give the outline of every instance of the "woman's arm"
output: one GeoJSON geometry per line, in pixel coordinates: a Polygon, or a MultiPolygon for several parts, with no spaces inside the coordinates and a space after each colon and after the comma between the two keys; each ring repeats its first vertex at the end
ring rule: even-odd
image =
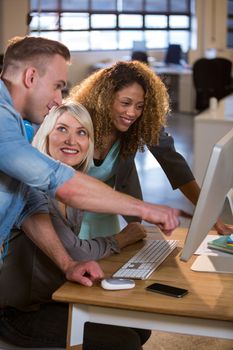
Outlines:
{"type": "Polygon", "coordinates": [[[58,206],[56,201],[50,199],[50,214],[54,228],[64,246],[73,259],[80,261],[97,260],[108,256],[114,253],[120,253],[121,249],[146,237],[146,231],[143,226],[137,223],[131,223],[118,233],[114,235],[111,235],[111,228],[109,231],[109,237],[98,237],[98,232],[96,233],[96,237],[92,239],[80,239],[78,235],[78,227],[76,230],[74,226],[81,226],[77,225],[77,221],[81,219],[77,210],[70,208],[67,212],[70,219],[65,219],[58,206]]]}
{"type": "MultiPolygon", "coordinates": [[[[188,164],[184,157],[180,153],[176,151],[173,137],[169,134],[163,129],[160,134],[159,144],[156,146],[150,148],[150,150],[160,164],[174,189],[179,188],[186,198],[190,200],[194,206],[196,206],[200,192],[200,188],[196,181],[188,164]]],[[[221,219],[218,219],[214,227],[219,234],[230,234],[232,231],[232,225],[228,225],[223,223],[221,219]]]]}
{"type": "MultiPolygon", "coordinates": [[[[200,192],[201,190],[196,181],[192,181],[180,187],[180,189],[185,196],[196,206],[200,192]]],[[[214,226],[215,230],[221,235],[228,235],[232,233],[233,229],[233,225],[226,224],[219,218],[214,226]]]]}
{"type": "Polygon", "coordinates": [[[63,271],[67,279],[88,286],[92,286],[92,281],[97,280],[103,278],[103,273],[100,267],[97,263],[93,261],[89,261],[85,263],[80,263],[72,259],[69,255],[59,239],[54,229],[51,221],[49,215],[45,214],[34,214],[26,219],[23,223],[22,228],[31,240],[63,271]]]}
{"type": "Polygon", "coordinates": [[[186,198],[190,200],[192,204],[196,205],[200,192],[200,188],[196,181],[194,180],[193,180],[184,185],[179,188],[181,192],[185,195],[186,198]]]}
{"type": "Polygon", "coordinates": [[[190,182],[195,181],[194,176],[187,162],[183,156],[176,150],[174,142],[172,135],[166,132],[163,128],[160,133],[159,144],[152,147],[150,147],[150,151],[157,160],[161,166],[167,177],[173,189],[177,189],[190,182]]]}

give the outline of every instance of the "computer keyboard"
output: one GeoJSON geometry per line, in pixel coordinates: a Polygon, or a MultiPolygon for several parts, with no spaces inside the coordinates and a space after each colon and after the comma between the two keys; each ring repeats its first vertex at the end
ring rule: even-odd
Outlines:
{"type": "Polygon", "coordinates": [[[113,275],[113,277],[118,278],[145,279],[147,279],[152,273],[165,259],[177,246],[179,241],[177,240],[147,240],[144,246],[117,271],[113,275]]]}

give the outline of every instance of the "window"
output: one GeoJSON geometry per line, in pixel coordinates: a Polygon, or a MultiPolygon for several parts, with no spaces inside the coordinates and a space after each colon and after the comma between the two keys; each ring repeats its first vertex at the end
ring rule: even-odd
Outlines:
{"type": "Polygon", "coordinates": [[[80,51],[87,50],[103,50],[132,49],[134,41],[145,41],[147,49],[162,49],[167,48],[169,44],[180,44],[184,53],[190,48],[191,42],[191,0],[79,0],[30,0],[29,27],[29,34],[36,36],[43,36],[62,41],[72,50],[80,51]]]}

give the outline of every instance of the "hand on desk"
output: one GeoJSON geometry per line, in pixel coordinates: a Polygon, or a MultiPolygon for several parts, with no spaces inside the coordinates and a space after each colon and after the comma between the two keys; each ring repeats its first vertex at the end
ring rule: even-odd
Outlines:
{"type": "Polygon", "coordinates": [[[139,223],[137,222],[133,222],[129,224],[122,230],[114,236],[119,245],[120,248],[123,248],[140,240],[141,240],[147,236],[145,228],[139,223]]]}
{"type": "Polygon", "coordinates": [[[104,274],[102,270],[99,265],[95,261],[91,261],[79,263],[74,261],[72,261],[66,271],[66,279],[72,282],[77,282],[85,286],[92,286],[94,281],[102,279],[104,276],[104,274]]]}
{"type": "Polygon", "coordinates": [[[221,219],[218,219],[214,227],[218,234],[223,235],[228,235],[233,233],[233,225],[230,225],[223,223],[221,219]]]}

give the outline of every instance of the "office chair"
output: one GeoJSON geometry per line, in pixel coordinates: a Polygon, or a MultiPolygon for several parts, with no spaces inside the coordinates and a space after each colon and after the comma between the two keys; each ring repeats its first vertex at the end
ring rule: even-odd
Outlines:
{"type": "Polygon", "coordinates": [[[232,62],[226,58],[218,57],[214,59],[214,63],[216,64],[218,73],[218,81],[216,97],[220,99],[226,96],[232,92],[233,91],[232,78],[232,62]]]}
{"type": "Polygon", "coordinates": [[[148,60],[148,56],[146,52],[144,51],[133,51],[131,56],[131,60],[136,60],[144,63],[149,64],[148,60]]]}
{"type": "Polygon", "coordinates": [[[165,58],[165,63],[168,64],[180,64],[181,59],[182,57],[182,53],[181,46],[178,44],[170,44],[167,49],[167,50],[165,58]]]}
{"type": "Polygon", "coordinates": [[[230,60],[223,58],[219,57],[213,59],[201,58],[196,61],[193,66],[193,78],[194,86],[196,90],[196,108],[199,112],[209,107],[209,101],[211,97],[215,97],[219,100],[224,97],[233,92],[233,88],[231,75],[232,67],[232,63],[230,60]]]}

